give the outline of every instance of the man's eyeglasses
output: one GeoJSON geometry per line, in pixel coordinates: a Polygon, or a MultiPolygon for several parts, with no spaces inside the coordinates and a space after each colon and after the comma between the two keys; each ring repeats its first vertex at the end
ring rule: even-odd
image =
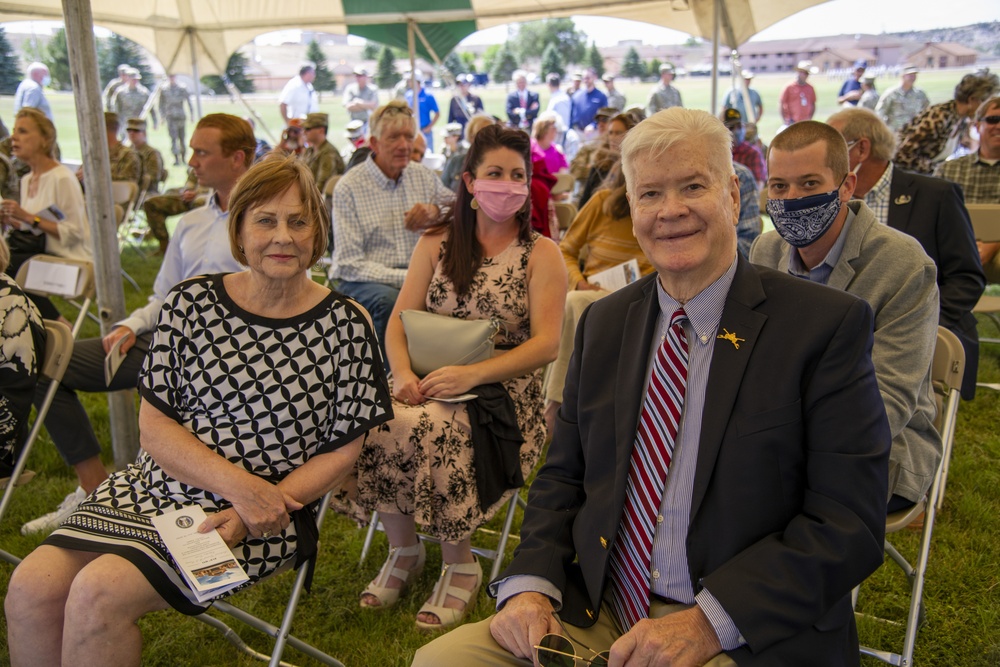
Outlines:
{"type": "Polygon", "coordinates": [[[1000,123],[1000,115],[990,115],[982,118],[981,117],[981,121],[989,125],[994,125],[1000,123]]]}
{"type": "Polygon", "coordinates": [[[575,667],[578,660],[592,667],[607,667],[609,660],[609,651],[597,652],[581,644],[580,645],[591,653],[592,657],[588,659],[577,655],[572,642],[567,638],[557,634],[545,634],[534,648],[537,663],[543,667],[575,667]]]}

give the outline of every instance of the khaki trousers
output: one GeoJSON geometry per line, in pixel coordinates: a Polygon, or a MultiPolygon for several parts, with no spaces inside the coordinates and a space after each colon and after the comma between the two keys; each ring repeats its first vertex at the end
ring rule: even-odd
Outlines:
{"type": "MultiPolygon", "coordinates": [[[[462,626],[439,637],[418,650],[412,663],[413,667],[531,667],[533,661],[517,658],[496,643],[490,632],[491,617],[482,621],[462,626]]],[[[574,644],[577,655],[587,659],[592,655],[588,648],[598,652],[608,650],[621,634],[614,622],[608,604],[604,603],[596,623],[588,628],[579,628],[564,622],[574,644]]],[[[692,605],[669,604],[653,599],[649,616],[659,618],[688,608],[692,605]]],[[[735,667],[737,663],[723,653],[706,662],[705,667],[735,667]]],[[[582,666],[586,663],[582,661],[577,662],[582,666]]]]}

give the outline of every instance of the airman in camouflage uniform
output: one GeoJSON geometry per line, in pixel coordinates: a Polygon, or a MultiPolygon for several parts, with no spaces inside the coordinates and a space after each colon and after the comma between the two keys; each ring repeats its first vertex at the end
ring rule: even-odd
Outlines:
{"type": "MultiPolygon", "coordinates": [[[[114,111],[120,119],[142,118],[142,111],[150,95],[149,90],[139,82],[139,70],[132,69],[130,73],[131,77],[127,85],[119,88],[114,94],[113,103],[114,111]]],[[[157,116],[155,110],[151,108],[150,113],[155,130],[157,124],[157,116]]]]}
{"type": "Polygon", "coordinates": [[[345,170],[344,162],[338,151],[326,138],[328,123],[328,113],[309,113],[303,126],[305,135],[309,146],[303,157],[313,174],[317,187],[322,191],[329,177],[342,175],[345,170]]]}
{"type": "Polygon", "coordinates": [[[163,194],[146,199],[142,205],[151,234],[156,238],[160,245],[158,254],[164,254],[166,250],[169,240],[166,224],[167,217],[184,213],[204,205],[209,189],[199,187],[193,168],[189,169],[187,180],[183,188],[173,188],[163,194]]]}
{"type": "Polygon", "coordinates": [[[127,121],[127,133],[133,148],[140,157],[140,175],[139,180],[140,188],[145,184],[147,193],[157,193],[161,182],[166,179],[167,175],[160,152],[154,148],[147,142],[146,133],[146,122],[135,117],[127,121]]]}
{"type": "Polygon", "coordinates": [[[184,108],[185,103],[192,120],[194,116],[194,112],[190,98],[190,93],[184,85],[177,83],[175,74],[169,74],[169,85],[160,88],[159,109],[161,116],[166,123],[171,142],[171,149],[174,159],[174,165],[178,166],[186,162],[185,124],[187,117],[184,108]]]}
{"type": "Polygon", "coordinates": [[[130,77],[129,73],[132,68],[126,64],[120,64],[117,68],[118,77],[109,81],[102,93],[102,99],[104,103],[104,107],[106,111],[114,111],[113,106],[114,95],[120,87],[126,85],[130,77]]]}
{"type": "Polygon", "coordinates": [[[919,70],[915,67],[906,67],[903,71],[901,84],[886,91],[879,100],[874,110],[886,123],[889,127],[898,132],[918,114],[926,109],[930,104],[928,97],[923,90],[913,86],[919,70]]]}

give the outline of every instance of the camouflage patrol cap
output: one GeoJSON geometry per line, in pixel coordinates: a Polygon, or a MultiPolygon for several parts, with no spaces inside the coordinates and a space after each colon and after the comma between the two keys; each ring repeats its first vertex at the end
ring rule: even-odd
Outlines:
{"type": "Polygon", "coordinates": [[[146,121],[138,118],[131,118],[127,120],[126,127],[126,131],[138,131],[145,132],[147,128],[147,124],[146,121]]]}

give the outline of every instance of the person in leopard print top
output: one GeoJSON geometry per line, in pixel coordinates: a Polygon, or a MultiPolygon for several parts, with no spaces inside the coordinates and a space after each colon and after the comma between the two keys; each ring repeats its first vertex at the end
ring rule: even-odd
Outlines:
{"type": "Polygon", "coordinates": [[[954,152],[960,139],[968,127],[969,120],[983,101],[1000,91],[1000,77],[985,69],[964,76],[956,87],[954,99],[943,103],[932,105],[916,116],[900,131],[898,148],[893,160],[896,165],[905,169],[929,175],[933,174],[935,167],[954,152]]]}

